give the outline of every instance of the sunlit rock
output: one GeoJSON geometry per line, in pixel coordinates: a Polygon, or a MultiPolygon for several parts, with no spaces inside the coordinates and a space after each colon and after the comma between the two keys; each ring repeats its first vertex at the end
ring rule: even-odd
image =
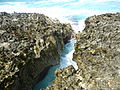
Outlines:
{"type": "Polygon", "coordinates": [[[10,14],[5,12],[1,12],[0,15],[0,90],[29,90],[34,87],[37,82],[42,79],[45,74],[49,68],[50,66],[58,64],[60,61],[60,53],[62,52],[64,45],[64,40],[67,36],[73,32],[71,26],[67,24],[63,24],[58,21],[50,19],[50,18],[42,14],[32,13],[14,13],[10,14]]]}
{"type": "Polygon", "coordinates": [[[76,47],[74,55],[74,60],[77,62],[78,68],[79,66],[78,70],[74,70],[72,66],[67,67],[63,69],[57,70],[55,74],[56,75],[56,79],[51,86],[46,89],[49,90],[119,90],[120,88],[120,50],[119,52],[120,46],[120,13],[113,14],[109,13],[107,14],[106,14],[95,16],[90,17],[86,19],[85,24],[86,22],[86,26],[82,33],[81,31],[77,36],[77,40],[76,47]]]}

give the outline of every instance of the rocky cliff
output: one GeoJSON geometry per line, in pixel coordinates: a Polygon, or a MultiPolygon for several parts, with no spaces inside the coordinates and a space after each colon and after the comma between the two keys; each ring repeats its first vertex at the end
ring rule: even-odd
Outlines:
{"type": "Polygon", "coordinates": [[[56,78],[51,87],[47,88],[47,90],[120,90],[120,13],[113,14],[107,13],[109,14],[97,15],[99,16],[94,16],[87,18],[85,22],[86,26],[82,33],[80,33],[77,35],[77,39],[76,48],[74,55],[74,59],[77,63],[79,68],[80,69],[76,70],[71,66],[70,66],[66,68],[57,70],[55,74],[56,78]]]}
{"type": "Polygon", "coordinates": [[[55,65],[59,63],[59,59],[61,51],[63,50],[64,44],[64,39],[72,33],[72,29],[70,25],[68,24],[62,24],[57,20],[53,20],[46,16],[42,14],[30,13],[14,13],[10,14],[5,12],[1,12],[0,15],[0,90],[29,90],[40,80],[41,80],[48,69],[51,65],[55,65]]]}

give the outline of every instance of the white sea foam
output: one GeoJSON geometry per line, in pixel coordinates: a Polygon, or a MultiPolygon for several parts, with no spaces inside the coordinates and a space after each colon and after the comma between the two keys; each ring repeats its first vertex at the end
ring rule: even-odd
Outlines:
{"type": "Polygon", "coordinates": [[[85,20],[81,20],[76,24],[73,23],[75,22],[71,23],[73,29],[75,33],[82,32],[84,30],[85,26],[85,20]]]}
{"type": "Polygon", "coordinates": [[[64,68],[70,65],[72,65],[77,71],[78,68],[77,63],[74,61],[72,59],[74,51],[72,51],[64,57],[61,57],[60,66],[60,68],[64,68]]]}
{"type": "MultiPolygon", "coordinates": [[[[75,0],[77,1],[73,0],[49,0],[35,1],[33,0],[33,2],[5,2],[2,6],[2,4],[1,2],[0,8],[0,12],[4,12],[5,11],[9,13],[18,12],[36,13],[41,13],[46,15],[54,19],[55,18],[59,19],[61,21],[59,22],[66,23],[70,23],[72,26],[75,32],[81,31],[83,30],[85,26],[84,24],[84,20],[83,19],[85,19],[84,17],[81,21],[81,19],[80,19],[76,22],[74,22],[68,19],[70,15],[71,16],[76,16],[76,15],[80,17],[82,16],[86,17],[94,15],[98,15],[103,13],[116,12],[114,11],[119,12],[120,10],[118,6],[117,8],[116,4],[114,5],[109,5],[109,10],[104,7],[102,10],[98,9],[95,9],[97,6],[94,5],[94,7],[86,7],[86,4],[92,5],[94,3],[98,5],[98,8],[99,7],[103,5],[103,2],[107,2],[109,3],[111,1],[116,1],[116,0],[75,0]],[[115,8],[119,10],[119,11],[113,9],[115,8]],[[33,6],[34,4],[34,8],[33,6]],[[61,3],[63,4],[60,4],[61,3]]],[[[118,3],[119,2],[120,4],[120,0],[117,0],[118,3]]]]}
{"type": "Polygon", "coordinates": [[[60,63],[60,68],[64,68],[70,65],[72,65],[77,71],[78,68],[77,63],[71,59],[73,59],[73,54],[75,50],[74,44],[77,42],[75,40],[71,40],[70,42],[66,44],[63,52],[61,56],[60,63]]]}

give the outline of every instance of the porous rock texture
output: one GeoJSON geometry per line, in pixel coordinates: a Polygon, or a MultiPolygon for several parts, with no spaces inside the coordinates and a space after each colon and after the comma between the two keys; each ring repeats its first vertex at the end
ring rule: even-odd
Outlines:
{"type": "Polygon", "coordinates": [[[1,12],[0,15],[0,90],[31,90],[33,87],[38,81],[42,79],[47,70],[51,65],[55,65],[59,63],[60,59],[59,59],[61,51],[63,50],[64,44],[64,38],[65,38],[70,35],[73,31],[70,25],[71,24],[63,24],[58,21],[59,20],[53,20],[46,16],[42,14],[32,13],[14,13],[10,14],[5,12],[1,12]]]}
{"type": "Polygon", "coordinates": [[[74,55],[74,59],[77,63],[79,68],[80,69],[76,70],[71,66],[70,66],[66,68],[57,70],[55,74],[56,78],[57,79],[53,82],[52,86],[48,87],[47,90],[120,90],[120,13],[113,14],[111,13],[106,13],[108,14],[97,15],[99,16],[94,16],[90,17],[85,20],[86,27],[85,28],[82,32],[77,35],[77,40],[76,47],[74,55]]]}

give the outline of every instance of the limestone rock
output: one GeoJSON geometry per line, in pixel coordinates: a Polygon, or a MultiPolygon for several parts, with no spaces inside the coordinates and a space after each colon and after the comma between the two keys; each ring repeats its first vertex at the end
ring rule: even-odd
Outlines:
{"type": "Polygon", "coordinates": [[[74,59],[77,63],[79,68],[78,70],[71,73],[71,69],[72,70],[74,69],[70,66],[66,68],[59,70],[57,70],[56,80],[53,82],[52,86],[48,87],[47,90],[119,90],[120,88],[120,13],[113,14],[109,13],[100,15],[97,16],[93,16],[86,19],[85,24],[86,22],[86,26],[82,33],[81,31],[77,36],[77,40],[76,47],[74,55],[74,59]],[[67,71],[69,71],[65,74],[62,74],[66,72],[67,71]],[[58,74],[59,72],[59,76],[58,74]]]}
{"type": "Polygon", "coordinates": [[[61,51],[63,50],[64,44],[64,38],[66,38],[68,34],[74,32],[69,24],[63,24],[58,21],[53,20],[46,16],[42,14],[32,13],[14,13],[10,14],[5,12],[1,12],[0,15],[0,90],[29,90],[40,80],[41,80],[47,70],[50,66],[58,64],[60,59],[59,59],[61,51]]]}

